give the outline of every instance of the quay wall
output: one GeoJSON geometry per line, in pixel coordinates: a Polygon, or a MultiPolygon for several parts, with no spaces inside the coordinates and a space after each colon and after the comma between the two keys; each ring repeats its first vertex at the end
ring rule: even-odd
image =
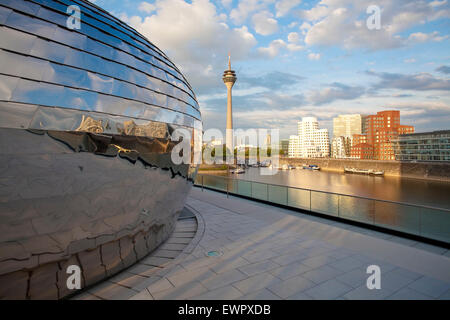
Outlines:
{"type": "Polygon", "coordinates": [[[280,165],[287,164],[297,166],[301,166],[304,164],[318,165],[323,171],[343,172],[345,167],[352,167],[360,169],[368,169],[383,170],[386,176],[390,176],[410,178],[432,180],[446,181],[450,182],[450,162],[441,162],[437,163],[431,162],[418,162],[414,163],[410,162],[392,161],[365,160],[351,159],[312,158],[292,158],[280,157],[280,165]]]}

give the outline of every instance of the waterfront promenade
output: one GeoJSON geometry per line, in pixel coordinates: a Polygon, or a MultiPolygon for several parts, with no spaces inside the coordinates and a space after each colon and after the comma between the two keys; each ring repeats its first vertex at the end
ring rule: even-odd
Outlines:
{"type": "Polygon", "coordinates": [[[74,297],[76,299],[303,299],[450,299],[450,250],[370,230],[230,196],[217,192],[193,188],[187,202],[187,208],[196,215],[197,221],[195,235],[192,221],[176,227],[177,237],[183,238],[183,229],[189,241],[174,242],[190,242],[174,246],[173,238],[161,248],[135,265],[112,278],[74,297]],[[370,265],[378,265],[381,269],[381,290],[368,290],[366,286],[366,268],[370,265]]]}

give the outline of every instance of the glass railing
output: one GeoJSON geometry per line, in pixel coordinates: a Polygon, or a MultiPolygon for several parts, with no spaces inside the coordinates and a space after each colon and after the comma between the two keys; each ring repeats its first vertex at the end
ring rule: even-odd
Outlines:
{"type": "Polygon", "coordinates": [[[195,181],[195,185],[232,194],[265,201],[272,203],[310,211],[366,224],[385,228],[443,242],[450,243],[450,210],[446,209],[363,197],[287,186],[264,183],[232,178],[224,176],[217,176],[205,174],[198,174],[195,181]]]}

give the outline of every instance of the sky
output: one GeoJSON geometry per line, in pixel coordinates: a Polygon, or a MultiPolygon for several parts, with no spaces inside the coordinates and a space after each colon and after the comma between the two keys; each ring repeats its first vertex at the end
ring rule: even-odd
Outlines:
{"type": "Polygon", "coordinates": [[[136,29],[167,54],[183,73],[194,89],[201,108],[204,129],[217,128],[224,131],[226,120],[226,88],[222,81],[222,75],[227,66],[229,53],[238,79],[233,89],[233,128],[247,129],[252,128],[279,129],[281,139],[297,133],[297,123],[303,116],[316,116],[320,127],[332,130],[332,119],[340,114],[372,114],[384,110],[400,110],[402,124],[414,125],[417,132],[450,129],[450,0],[324,0],[320,1],[294,0],[214,0],[161,0],[151,1],[129,0],[91,0],[136,29]],[[379,9],[379,25],[375,26],[377,9],[379,9]],[[378,6],[374,11],[370,5],[378,6]]]}

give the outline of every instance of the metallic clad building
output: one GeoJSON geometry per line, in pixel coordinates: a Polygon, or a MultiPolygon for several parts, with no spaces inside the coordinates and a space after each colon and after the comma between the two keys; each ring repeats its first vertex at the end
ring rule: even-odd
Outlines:
{"type": "MultiPolygon", "coordinates": [[[[89,285],[132,264],[154,249],[170,235],[196,173],[196,167],[188,164],[175,165],[171,160],[171,151],[178,142],[170,138],[176,128],[186,128],[194,135],[201,136],[202,125],[199,107],[191,87],[178,69],[165,54],[133,29],[88,1],[74,0],[0,0],[0,298],[36,299],[41,298],[57,299],[72,293],[66,286],[67,265],[79,265],[82,271],[82,287],[89,285]],[[81,28],[72,30],[67,27],[67,7],[77,5],[81,12],[81,28]]],[[[201,143],[190,146],[194,151],[201,147],[201,143]]]]}

